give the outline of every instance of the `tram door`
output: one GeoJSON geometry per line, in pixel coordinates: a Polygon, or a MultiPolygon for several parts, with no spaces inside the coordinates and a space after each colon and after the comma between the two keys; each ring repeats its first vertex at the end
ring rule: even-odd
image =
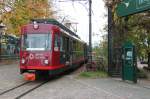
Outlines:
{"type": "Polygon", "coordinates": [[[65,52],[66,56],[66,62],[69,62],[70,57],[69,48],[69,44],[70,46],[69,42],[69,38],[67,36],[65,41],[67,42],[65,42],[66,44],[65,52]]]}
{"type": "Polygon", "coordinates": [[[135,49],[134,45],[130,42],[126,42],[125,44],[124,42],[123,49],[123,58],[122,73],[122,79],[125,80],[129,80],[134,82],[135,84],[137,82],[136,71],[136,60],[135,53],[135,49]]]}
{"type": "Polygon", "coordinates": [[[70,37],[69,42],[69,61],[72,66],[73,56],[73,41],[70,37]]]}
{"type": "Polygon", "coordinates": [[[69,38],[63,35],[61,35],[60,42],[60,63],[63,64],[67,64],[69,61],[70,57],[69,54],[70,56],[69,49],[69,44],[70,46],[69,42],[69,38]]]}

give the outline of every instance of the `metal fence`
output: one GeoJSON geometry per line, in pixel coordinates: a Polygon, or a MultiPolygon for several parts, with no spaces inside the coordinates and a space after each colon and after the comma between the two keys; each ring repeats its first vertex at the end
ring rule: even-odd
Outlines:
{"type": "Polygon", "coordinates": [[[16,36],[6,35],[0,35],[0,60],[9,59],[18,59],[19,57],[19,38],[15,37],[16,36]]]}

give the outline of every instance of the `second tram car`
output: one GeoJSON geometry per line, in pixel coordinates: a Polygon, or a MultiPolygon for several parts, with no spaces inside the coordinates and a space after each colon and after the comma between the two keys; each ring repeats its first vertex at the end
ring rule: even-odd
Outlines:
{"type": "Polygon", "coordinates": [[[31,21],[31,23],[26,25],[22,26],[21,31],[21,39],[20,58],[20,73],[23,74],[30,75],[32,79],[28,79],[30,80],[34,80],[39,76],[44,77],[45,74],[49,76],[58,74],[63,72],[66,70],[78,67],[80,64],[86,62],[88,58],[87,57],[87,44],[83,41],[73,32],[57,21],[53,19],[36,19],[31,21]]]}

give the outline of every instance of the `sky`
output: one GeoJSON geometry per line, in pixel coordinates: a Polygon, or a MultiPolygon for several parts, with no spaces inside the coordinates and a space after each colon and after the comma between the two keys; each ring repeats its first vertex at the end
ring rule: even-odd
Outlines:
{"type": "MultiPolygon", "coordinates": [[[[86,1],[78,1],[74,2],[74,3],[69,0],[55,0],[53,9],[57,11],[57,12],[56,16],[61,17],[59,20],[61,23],[63,19],[68,20],[69,20],[74,23],[77,23],[77,33],[81,38],[83,40],[87,42],[88,44],[89,36],[89,25],[88,2],[86,1]]],[[[105,5],[103,1],[104,0],[92,0],[92,44],[94,45],[99,43],[102,38],[103,35],[106,34],[103,29],[107,23],[107,17],[105,16],[107,13],[107,8],[106,10],[105,5]]]]}

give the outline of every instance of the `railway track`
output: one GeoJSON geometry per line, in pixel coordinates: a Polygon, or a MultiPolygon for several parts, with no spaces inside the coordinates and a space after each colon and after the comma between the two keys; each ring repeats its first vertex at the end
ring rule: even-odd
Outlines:
{"type": "Polygon", "coordinates": [[[13,90],[15,90],[15,89],[25,85],[26,84],[30,83],[31,82],[27,82],[23,83],[11,88],[0,93],[0,96],[13,90]]]}
{"type": "Polygon", "coordinates": [[[34,90],[40,87],[50,81],[48,79],[47,81],[37,82],[26,82],[21,84],[9,89],[4,91],[0,93],[0,99],[5,99],[9,97],[10,98],[11,97],[13,99],[19,99],[28,94],[34,90]]]}

